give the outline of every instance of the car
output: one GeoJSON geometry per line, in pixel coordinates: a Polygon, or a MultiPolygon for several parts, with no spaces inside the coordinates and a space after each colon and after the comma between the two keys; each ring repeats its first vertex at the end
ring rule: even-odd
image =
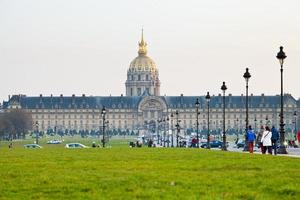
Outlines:
{"type": "Polygon", "coordinates": [[[62,141],[54,139],[54,140],[47,141],[47,144],[61,144],[62,142],[62,141]]]}
{"type": "MultiPolygon", "coordinates": [[[[214,141],[210,141],[210,148],[222,148],[223,144],[223,142],[218,140],[212,140],[214,141]]],[[[200,147],[203,148],[207,148],[207,142],[203,143],[202,143],[200,147]]],[[[226,144],[227,148],[228,146],[228,141],[226,144]]]]}
{"type": "Polygon", "coordinates": [[[239,140],[236,145],[237,148],[244,148],[245,144],[245,140],[239,140]]]}
{"type": "Polygon", "coordinates": [[[89,147],[84,145],[80,143],[69,143],[65,145],[65,148],[89,148],[89,147]]]}
{"type": "Polygon", "coordinates": [[[24,148],[41,148],[43,147],[37,144],[26,144],[25,143],[24,148]]]}

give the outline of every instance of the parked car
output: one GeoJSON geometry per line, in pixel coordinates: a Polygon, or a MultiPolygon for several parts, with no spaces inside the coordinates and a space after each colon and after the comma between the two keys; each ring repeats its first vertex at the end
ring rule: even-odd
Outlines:
{"type": "MultiPolygon", "coordinates": [[[[223,142],[218,140],[212,140],[214,141],[210,141],[210,147],[213,148],[222,148],[223,144],[223,142]]],[[[203,148],[207,148],[207,141],[206,143],[202,143],[200,147],[203,148]]],[[[228,141],[226,144],[226,147],[228,147],[228,141]]]]}
{"type": "Polygon", "coordinates": [[[43,147],[37,144],[26,144],[25,143],[24,148],[41,148],[43,147]]]}
{"type": "Polygon", "coordinates": [[[61,144],[62,142],[62,141],[54,139],[54,140],[47,141],[47,144],[61,144]]]}
{"type": "Polygon", "coordinates": [[[65,145],[65,148],[89,148],[89,147],[84,145],[80,143],[69,143],[65,145]]]}
{"type": "Polygon", "coordinates": [[[245,144],[245,140],[239,140],[236,145],[237,148],[244,148],[245,144]]]}

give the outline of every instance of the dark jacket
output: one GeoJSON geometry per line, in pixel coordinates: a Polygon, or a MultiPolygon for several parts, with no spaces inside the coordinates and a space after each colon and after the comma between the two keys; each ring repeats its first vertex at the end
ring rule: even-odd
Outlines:
{"type": "Polygon", "coordinates": [[[271,130],[272,134],[271,140],[278,140],[279,139],[279,135],[278,130],[274,127],[273,126],[271,130]]]}

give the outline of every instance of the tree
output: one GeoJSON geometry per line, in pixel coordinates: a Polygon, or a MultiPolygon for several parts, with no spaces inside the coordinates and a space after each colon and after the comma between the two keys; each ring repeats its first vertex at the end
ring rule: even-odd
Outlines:
{"type": "Polygon", "coordinates": [[[11,140],[14,139],[21,138],[25,138],[25,134],[30,130],[32,129],[32,124],[33,124],[31,115],[25,111],[23,110],[15,109],[5,113],[1,114],[0,119],[0,135],[2,139],[7,138],[11,140]]]}

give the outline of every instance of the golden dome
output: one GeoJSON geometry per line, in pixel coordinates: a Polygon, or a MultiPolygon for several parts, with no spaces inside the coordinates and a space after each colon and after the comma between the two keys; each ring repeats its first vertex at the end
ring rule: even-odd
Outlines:
{"type": "Polygon", "coordinates": [[[156,70],[156,66],[154,62],[151,58],[147,56],[147,44],[148,43],[144,42],[143,33],[143,29],[142,32],[141,41],[139,42],[139,46],[138,55],[130,64],[129,70],[132,71],[148,71],[155,72],[156,70]]]}

